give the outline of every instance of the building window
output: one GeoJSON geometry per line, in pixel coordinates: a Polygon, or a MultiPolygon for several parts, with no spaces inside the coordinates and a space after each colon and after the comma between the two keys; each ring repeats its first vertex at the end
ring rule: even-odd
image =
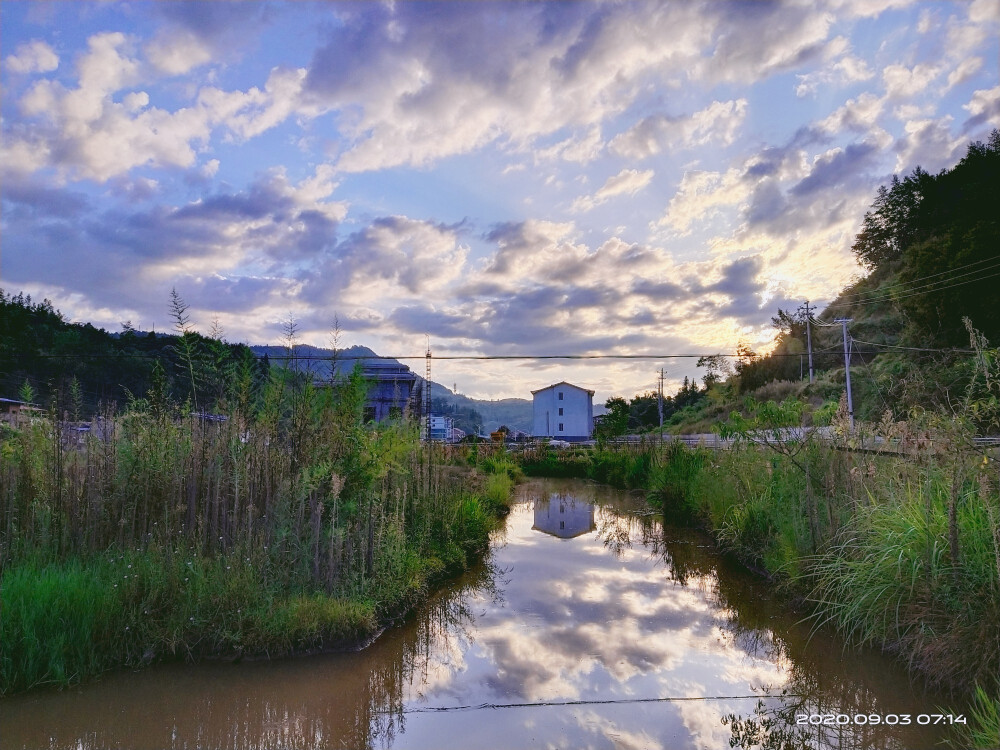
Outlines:
{"type": "Polygon", "coordinates": [[[564,424],[559,422],[558,429],[560,432],[564,431],[564,424]]]}
{"type": "Polygon", "coordinates": [[[565,523],[564,521],[560,521],[560,530],[564,530],[565,528],[565,523]]]}
{"type": "Polygon", "coordinates": [[[564,416],[563,407],[560,407],[558,410],[558,415],[560,416],[564,416]]]}
{"type": "Polygon", "coordinates": [[[564,396],[563,392],[558,392],[558,400],[563,400],[564,396]]]}

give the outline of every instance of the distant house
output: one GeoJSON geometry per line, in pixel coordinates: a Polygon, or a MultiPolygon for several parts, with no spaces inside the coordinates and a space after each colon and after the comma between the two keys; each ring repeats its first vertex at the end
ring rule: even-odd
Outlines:
{"type": "MultiPolygon", "coordinates": [[[[429,418],[430,420],[430,439],[435,442],[452,442],[454,426],[454,419],[448,416],[431,414],[429,418]]],[[[422,421],[422,426],[421,435],[426,436],[427,424],[426,417],[422,421]]]]}
{"type": "Polygon", "coordinates": [[[19,400],[6,398],[0,398],[0,420],[5,421],[16,425],[19,420],[19,416],[23,414],[27,416],[31,413],[35,413],[43,411],[31,403],[19,400]]]}
{"type": "Polygon", "coordinates": [[[563,440],[589,440],[593,433],[593,391],[563,381],[532,392],[533,398],[533,433],[535,437],[551,437],[563,440]]]}
{"type": "Polygon", "coordinates": [[[417,377],[407,366],[394,362],[373,361],[364,364],[362,374],[369,384],[364,411],[364,420],[379,422],[391,418],[400,418],[405,413],[416,385],[417,377]]]}

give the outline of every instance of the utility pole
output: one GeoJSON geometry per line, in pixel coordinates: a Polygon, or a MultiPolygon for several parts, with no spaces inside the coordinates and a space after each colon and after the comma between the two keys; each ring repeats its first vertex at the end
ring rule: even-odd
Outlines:
{"type": "Polygon", "coordinates": [[[809,382],[814,383],[814,373],[812,352],[811,339],[811,317],[809,301],[807,300],[804,305],[805,311],[807,330],[807,342],[809,366],[809,382]]]}
{"type": "Polygon", "coordinates": [[[658,409],[660,433],[662,437],[663,419],[663,388],[665,373],[663,368],[661,367],[658,380],[658,409]]]}
{"type": "Polygon", "coordinates": [[[431,393],[431,371],[432,355],[429,343],[429,334],[426,338],[427,342],[426,355],[426,365],[425,388],[426,406],[425,410],[426,416],[426,437],[427,445],[430,446],[431,442],[431,410],[432,406],[431,393]]]}
{"type": "Polygon", "coordinates": [[[842,324],[845,361],[846,384],[850,430],[854,432],[854,414],[851,385],[849,364],[850,360],[850,354],[848,340],[847,323],[852,322],[853,318],[841,318],[834,321],[842,324]]]}

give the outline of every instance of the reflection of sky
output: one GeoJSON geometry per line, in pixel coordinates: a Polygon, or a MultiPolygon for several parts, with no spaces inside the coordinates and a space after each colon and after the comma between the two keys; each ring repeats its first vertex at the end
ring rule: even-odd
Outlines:
{"type": "MultiPolygon", "coordinates": [[[[455,658],[454,646],[444,646],[455,669],[448,674],[436,671],[432,686],[424,683],[410,699],[410,709],[493,704],[623,700],[747,695],[763,683],[779,689],[786,679],[778,665],[745,649],[723,627],[727,618],[712,596],[712,583],[691,578],[687,586],[667,585],[664,565],[639,543],[613,554],[597,534],[585,534],[569,540],[538,533],[536,508],[547,499],[516,505],[508,520],[505,546],[495,552],[495,565],[507,571],[501,604],[482,596],[472,603],[477,617],[467,631],[471,638],[462,658],[455,658]]],[[[725,747],[730,735],[719,719],[728,712],[749,712],[756,700],[743,700],[547,706],[408,714],[406,732],[397,738],[396,747],[442,747],[442,737],[462,738],[453,746],[512,747],[725,747]]],[[[597,527],[607,523],[610,510],[597,508],[597,527]]]]}

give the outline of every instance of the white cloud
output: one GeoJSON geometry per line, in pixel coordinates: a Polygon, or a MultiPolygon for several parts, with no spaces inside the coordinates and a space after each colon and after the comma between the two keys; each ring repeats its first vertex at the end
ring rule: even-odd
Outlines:
{"type": "Polygon", "coordinates": [[[214,176],[218,171],[221,162],[217,159],[212,159],[208,161],[201,167],[200,172],[203,177],[210,178],[214,176]]]}
{"type": "Polygon", "coordinates": [[[887,10],[903,8],[914,3],[915,0],[830,0],[828,7],[832,10],[842,11],[850,16],[867,18],[872,17],[877,17],[887,10]]]}
{"type": "Polygon", "coordinates": [[[724,173],[708,171],[691,171],[685,172],[678,190],[669,202],[666,213],[658,222],[659,226],[668,228],[683,235],[689,233],[692,225],[697,219],[705,217],[720,208],[744,205],[749,198],[750,188],[742,179],[742,170],[731,169],[724,173]]]}
{"type": "Polygon", "coordinates": [[[733,144],[746,115],[748,103],[745,97],[737,100],[714,101],[707,107],[688,116],[676,117],[657,115],[646,117],[630,129],[612,139],[608,147],[617,155],[630,159],[642,159],[659,153],[665,148],[690,148],[711,143],[721,148],[733,144]]]}
{"type": "MultiPolygon", "coordinates": [[[[454,154],[467,153],[492,143],[515,150],[531,147],[538,138],[564,130],[586,131],[588,144],[579,151],[556,148],[558,155],[583,161],[594,157],[593,136],[603,124],[624,112],[653,85],[680,86],[685,79],[707,84],[715,81],[752,82],[843,47],[841,42],[826,42],[833,15],[808,8],[752,3],[738,5],[647,2],[596,6],[579,4],[505,5],[454,5],[447,16],[429,15],[420,4],[396,4],[350,18],[334,31],[312,62],[307,85],[316,102],[342,113],[338,167],[350,172],[382,169],[402,164],[422,166],[454,154]],[[497,42],[495,28],[505,29],[503,44],[497,42]]],[[[687,143],[730,142],[745,114],[746,99],[716,103],[687,123],[687,143]]],[[[627,150],[644,148],[622,139],[618,145],[627,150]]]]}
{"type": "Polygon", "coordinates": [[[974,0],[974,2],[968,4],[968,14],[970,21],[977,23],[995,23],[1000,21],[1000,8],[994,0],[974,0]]]}
{"type": "Polygon", "coordinates": [[[604,145],[601,135],[601,130],[599,126],[592,126],[581,135],[574,135],[550,147],[541,149],[535,148],[531,150],[536,163],[557,159],[569,162],[584,164],[591,162],[598,157],[602,150],[604,145]]]}
{"type": "Polygon", "coordinates": [[[870,79],[875,76],[865,61],[857,57],[846,55],[822,70],[798,76],[799,82],[795,90],[797,96],[802,97],[809,95],[814,95],[821,89],[825,92],[832,87],[841,87],[870,79]]]}
{"type": "Polygon", "coordinates": [[[244,92],[205,88],[198,93],[194,105],[171,112],[151,105],[147,91],[128,91],[119,102],[114,99],[117,93],[140,83],[141,63],[124,52],[132,43],[121,33],[101,33],[88,38],[88,50],[77,62],[78,86],[70,89],[55,81],[39,80],[25,92],[19,103],[24,115],[35,120],[38,127],[6,137],[4,147],[13,159],[7,170],[33,171],[47,164],[57,168],[65,178],[105,181],[141,165],[191,167],[196,161],[195,146],[207,144],[215,127],[221,127],[240,140],[248,140],[280,124],[294,113],[310,116],[317,113],[316,108],[301,105],[300,96],[305,75],[305,69],[274,68],[261,91],[256,86],[244,92]]]}
{"type": "Polygon", "coordinates": [[[655,175],[653,170],[640,171],[632,169],[625,169],[616,175],[609,177],[603,186],[592,196],[583,196],[574,201],[571,211],[576,212],[588,211],[601,204],[617,196],[624,195],[634,195],[647,186],[655,175]]]}
{"type": "Polygon", "coordinates": [[[950,72],[947,81],[947,89],[950,89],[972,77],[982,66],[984,60],[980,57],[971,57],[961,61],[958,66],[950,72]]]}
{"type": "Polygon", "coordinates": [[[6,57],[4,62],[6,69],[12,72],[22,74],[51,72],[57,69],[59,64],[59,57],[49,45],[42,41],[36,40],[18,45],[15,53],[6,57]]]}
{"type": "Polygon", "coordinates": [[[912,69],[898,64],[889,65],[883,71],[883,79],[886,89],[886,96],[891,99],[907,99],[922,93],[933,80],[940,74],[941,70],[938,66],[923,63],[915,65],[912,69]]]}
{"type": "Polygon", "coordinates": [[[212,60],[212,51],[207,43],[189,30],[179,30],[168,33],[162,33],[147,45],[145,51],[148,60],[159,70],[169,75],[181,75],[212,60]]]}
{"type": "Polygon", "coordinates": [[[858,132],[869,132],[876,128],[878,120],[884,110],[885,100],[871,93],[865,93],[854,99],[851,99],[817,124],[818,129],[833,136],[845,130],[852,130],[858,132]]]}
{"type": "Polygon", "coordinates": [[[994,127],[1000,127],[1000,85],[991,89],[983,89],[974,91],[971,100],[963,108],[967,110],[973,118],[977,118],[992,123],[994,127]]]}
{"type": "Polygon", "coordinates": [[[896,145],[897,157],[894,171],[898,173],[908,172],[917,166],[934,173],[954,163],[956,155],[961,153],[966,141],[963,136],[955,137],[951,134],[952,117],[948,115],[937,119],[921,119],[907,121],[904,125],[905,135],[899,139],[896,145]]]}
{"type": "MultiPolygon", "coordinates": [[[[305,113],[307,108],[301,107],[300,96],[306,74],[306,69],[275,68],[270,73],[263,90],[253,87],[247,91],[224,91],[214,88],[206,88],[199,91],[198,102],[209,111],[211,121],[221,123],[239,138],[245,140],[255,137],[281,123],[294,112],[305,113]]],[[[309,114],[314,114],[319,110],[308,108],[309,114]]]]}

